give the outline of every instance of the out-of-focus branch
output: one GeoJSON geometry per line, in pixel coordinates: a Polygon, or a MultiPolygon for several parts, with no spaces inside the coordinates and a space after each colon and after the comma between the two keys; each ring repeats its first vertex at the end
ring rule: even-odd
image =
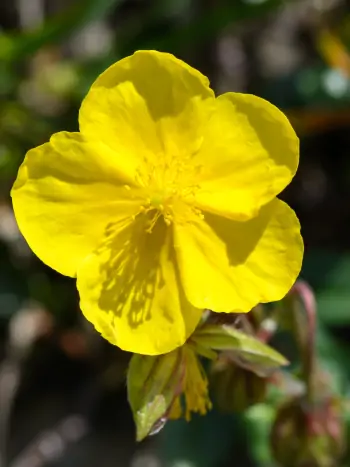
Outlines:
{"type": "Polygon", "coordinates": [[[52,462],[63,455],[64,453],[71,444],[79,441],[86,436],[90,429],[88,421],[81,415],[77,414],[73,414],[64,418],[54,427],[39,434],[11,463],[9,467],[42,467],[48,463],[52,462]]]}
{"type": "Polygon", "coordinates": [[[32,304],[16,313],[11,319],[9,327],[9,335],[7,347],[6,356],[0,368],[0,467],[7,467],[7,444],[10,421],[13,405],[21,379],[22,367],[33,345],[37,339],[50,332],[52,328],[52,317],[44,310],[40,306],[32,304]]]}
{"type": "Polygon", "coordinates": [[[10,358],[6,358],[0,369],[0,467],[6,467],[7,450],[6,450],[8,435],[10,418],[14,401],[19,384],[21,372],[21,363],[16,359],[10,358]]]}

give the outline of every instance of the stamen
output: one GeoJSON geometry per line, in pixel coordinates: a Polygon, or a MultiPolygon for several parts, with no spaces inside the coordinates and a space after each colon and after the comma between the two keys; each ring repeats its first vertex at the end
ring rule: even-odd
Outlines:
{"type": "Polygon", "coordinates": [[[137,171],[137,176],[138,180],[148,192],[148,198],[142,212],[147,213],[151,210],[157,210],[147,229],[148,233],[152,232],[154,226],[161,214],[166,224],[170,225],[174,222],[184,223],[191,222],[196,218],[203,218],[202,212],[193,206],[194,202],[195,194],[199,187],[198,184],[193,183],[193,175],[196,175],[201,170],[200,166],[194,164],[191,156],[163,154],[156,162],[156,159],[144,161],[137,171]]]}
{"type": "Polygon", "coordinates": [[[155,213],[152,219],[151,220],[149,225],[147,229],[146,230],[147,233],[151,233],[157,221],[161,215],[161,211],[155,211],[155,213]]]}
{"type": "Polygon", "coordinates": [[[209,397],[208,380],[205,372],[197,355],[186,345],[182,348],[185,355],[185,374],[182,389],[182,393],[175,400],[172,406],[169,416],[172,419],[177,419],[183,416],[188,421],[190,421],[192,413],[198,413],[202,415],[206,414],[208,410],[212,409],[212,404],[209,397]]]}

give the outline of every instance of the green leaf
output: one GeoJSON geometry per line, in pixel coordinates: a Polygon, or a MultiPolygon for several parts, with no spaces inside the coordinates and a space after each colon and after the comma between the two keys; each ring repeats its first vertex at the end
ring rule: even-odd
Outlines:
{"type": "Polygon", "coordinates": [[[133,412],[133,415],[136,426],[136,435],[137,441],[140,441],[160,428],[164,425],[163,419],[174,400],[179,395],[183,374],[182,351],[179,349],[164,355],[156,356],[147,356],[134,354],[129,365],[127,379],[128,399],[133,412]]]}
{"type": "Polygon", "coordinates": [[[225,325],[206,325],[201,328],[192,336],[192,340],[202,346],[215,350],[228,351],[234,361],[242,367],[252,371],[260,376],[265,376],[272,371],[280,367],[288,364],[286,358],[269,346],[263,343],[254,337],[246,334],[232,327],[225,325]]]}

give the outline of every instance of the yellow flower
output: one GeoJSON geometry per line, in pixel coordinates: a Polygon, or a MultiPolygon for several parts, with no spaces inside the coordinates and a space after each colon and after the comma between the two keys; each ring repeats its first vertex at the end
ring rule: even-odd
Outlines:
{"type": "Polygon", "coordinates": [[[215,98],[207,79],[197,71],[169,54],[152,51],[139,51],[113,65],[97,78],[82,104],[79,115],[80,133],[61,132],[53,135],[49,142],[29,151],[20,169],[12,191],[14,209],[19,227],[32,249],[43,262],[65,275],[76,277],[83,314],[107,340],[125,350],[143,354],[165,353],[183,344],[198,324],[204,307],[219,312],[247,312],[258,303],[279,300],[288,292],[300,271],[303,249],[299,223],[292,209],[275,197],[291,180],[297,168],[299,149],[298,139],[287,119],[276,107],[258,97],[236,93],[228,93],[215,98]]]}
{"type": "Polygon", "coordinates": [[[175,400],[170,410],[169,417],[171,419],[178,419],[184,416],[187,421],[190,421],[192,412],[204,415],[213,407],[209,397],[208,383],[208,379],[200,361],[195,352],[189,345],[184,345],[182,349],[183,355],[183,363],[185,372],[182,385],[182,390],[179,396],[175,400]],[[183,402],[181,399],[183,396],[183,402]]]}

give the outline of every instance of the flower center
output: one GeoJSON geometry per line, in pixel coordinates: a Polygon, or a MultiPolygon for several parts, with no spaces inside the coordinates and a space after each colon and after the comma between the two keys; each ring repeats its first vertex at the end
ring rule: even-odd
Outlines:
{"type": "Polygon", "coordinates": [[[148,192],[148,199],[146,204],[143,209],[145,212],[154,211],[154,215],[151,220],[147,231],[151,232],[159,217],[163,216],[165,222],[168,226],[173,222],[187,222],[197,216],[201,216],[201,212],[193,206],[194,196],[196,191],[199,187],[194,182],[200,169],[194,165],[190,157],[186,159],[182,157],[166,157],[162,160],[152,164],[148,161],[145,165],[147,168],[147,174],[140,177],[141,182],[148,192]]]}

